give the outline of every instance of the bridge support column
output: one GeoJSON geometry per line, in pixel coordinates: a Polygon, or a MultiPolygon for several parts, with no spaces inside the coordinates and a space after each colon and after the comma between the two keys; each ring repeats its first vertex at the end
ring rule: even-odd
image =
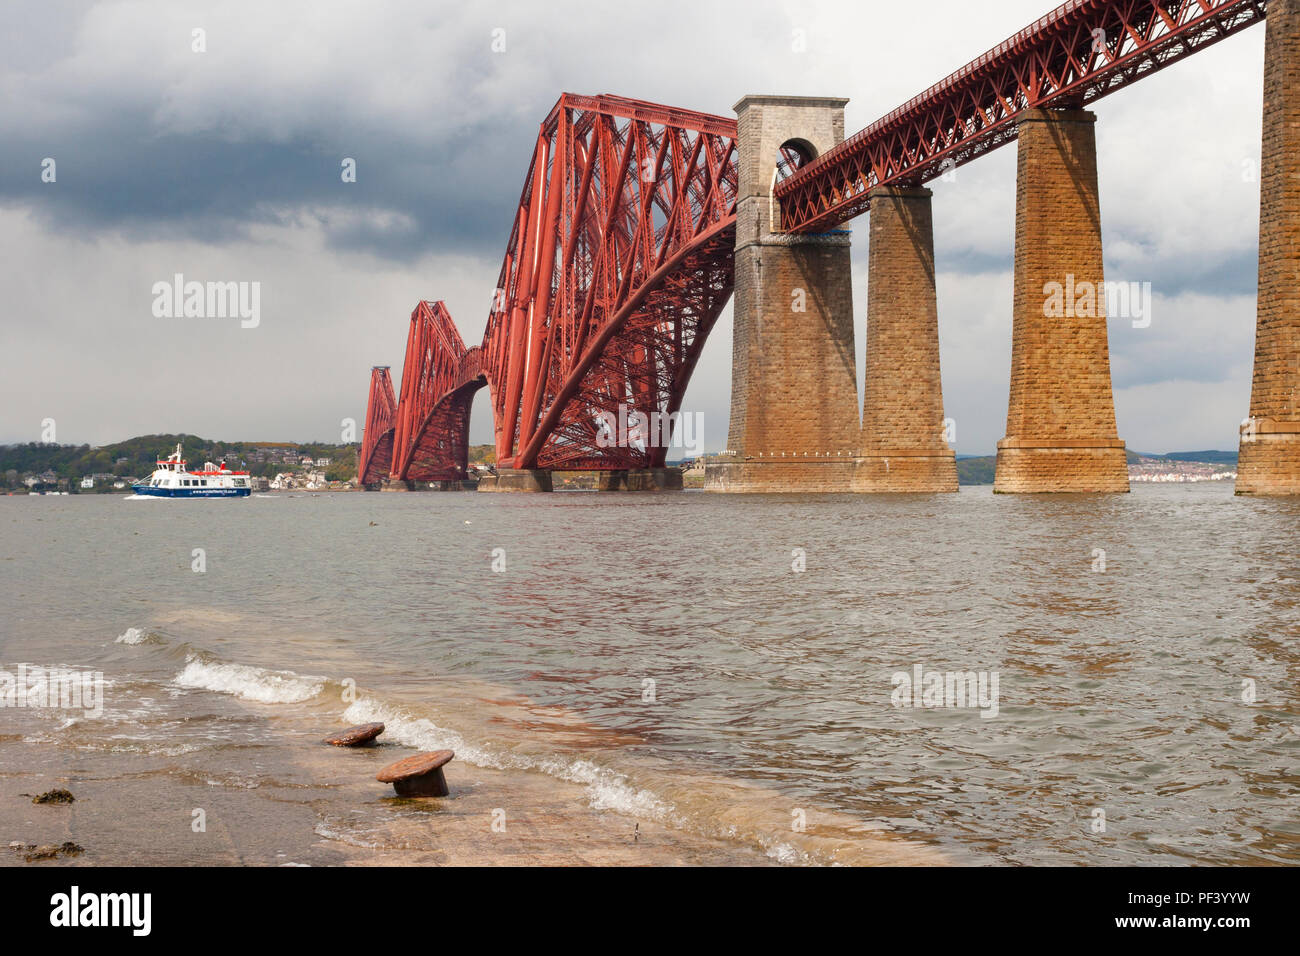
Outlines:
{"type": "Polygon", "coordinates": [[[365,490],[378,490],[384,492],[462,491],[471,491],[476,490],[478,483],[476,479],[447,479],[419,480],[385,479],[377,485],[365,485],[365,490]]]}
{"type": "Polygon", "coordinates": [[[812,492],[852,490],[853,458],[859,445],[849,240],[847,231],[817,237],[773,233],[770,218],[780,213],[772,195],[783,147],[809,161],[844,139],[843,99],[749,95],[737,104],[739,181],[736,242],[732,397],[728,461],[706,466],[706,490],[729,492],[812,492]]]}
{"type": "Polygon", "coordinates": [[[480,492],[505,493],[511,492],[530,493],[552,491],[552,472],[548,469],[514,469],[500,468],[495,475],[482,476],[476,488],[480,492]]]}
{"type": "Polygon", "coordinates": [[[852,490],[863,492],[955,492],[959,490],[954,452],[945,441],[944,414],[941,383],[930,189],[879,186],[871,191],[867,341],[861,460],[857,464],[852,490]]]}
{"type": "Polygon", "coordinates": [[[1261,180],[1261,212],[1256,339],[1250,417],[1242,428],[1236,488],[1237,494],[1300,495],[1300,204],[1300,0],[1271,0],[1267,14],[1261,180]]]}
{"type": "Polygon", "coordinates": [[[1012,369],[1006,437],[998,445],[994,492],[1125,492],[1129,490],[1124,442],[1118,440],[1109,363],[1095,141],[1095,114],[1081,110],[1030,110],[1019,122],[1012,369]]]}
{"type": "Polygon", "coordinates": [[[597,477],[597,491],[678,491],[683,489],[683,474],[681,468],[664,467],[660,468],[634,469],[600,472],[597,477]]]}

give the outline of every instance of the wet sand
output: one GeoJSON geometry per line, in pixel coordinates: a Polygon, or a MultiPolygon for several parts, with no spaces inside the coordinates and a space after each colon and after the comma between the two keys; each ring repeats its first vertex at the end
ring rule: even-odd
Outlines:
{"type": "MultiPolygon", "coordinates": [[[[25,864],[85,866],[104,865],[674,865],[678,864],[763,865],[773,862],[759,852],[669,830],[654,823],[585,807],[579,787],[557,787],[552,782],[452,762],[453,788],[447,799],[401,799],[372,778],[381,765],[409,751],[389,745],[345,752],[325,747],[294,760],[293,779],[219,779],[196,767],[186,770],[149,768],[148,763],[99,754],[77,754],[71,759],[9,739],[0,744],[0,765],[26,765],[22,772],[4,772],[0,829],[6,844],[57,845],[70,841],[83,847],[83,854],[25,864]],[[56,787],[67,787],[77,799],[71,805],[33,805],[28,795],[56,787]],[[505,792],[511,795],[503,832],[493,832],[493,814],[505,792]],[[193,832],[195,808],[205,812],[206,832],[193,832]],[[311,775],[318,784],[296,779],[311,775]]],[[[0,863],[24,865],[24,854],[11,846],[0,863]]]]}
{"type": "MultiPolygon", "coordinates": [[[[244,711],[245,724],[232,737],[250,741],[181,753],[137,752],[116,733],[97,740],[88,732],[59,745],[32,733],[0,734],[0,845],[0,864],[44,866],[147,865],[411,865],[707,865],[760,866],[809,861],[805,853],[784,845],[762,851],[745,838],[759,824],[779,834],[791,824],[768,790],[696,775],[666,782],[665,792],[730,806],[719,825],[734,827],[737,840],[704,835],[638,815],[593,807],[590,788],[538,771],[484,767],[457,758],[446,769],[452,793],[446,798],[403,799],[373,777],[380,768],[416,750],[390,741],[359,748],[336,748],[319,739],[342,724],[314,727],[309,714],[267,716],[267,706],[221,701],[244,711]],[[27,862],[27,847],[76,843],[85,852],[27,862]],[[34,805],[30,797],[61,786],[74,794],[73,804],[34,805]]],[[[790,838],[822,859],[848,863],[941,863],[937,851],[872,833],[854,822],[811,811],[806,831],[790,838]]],[[[519,700],[501,699],[505,722],[519,700]]],[[[572,732],[579,731],[571,715],[562,719],[572,732]]]]}

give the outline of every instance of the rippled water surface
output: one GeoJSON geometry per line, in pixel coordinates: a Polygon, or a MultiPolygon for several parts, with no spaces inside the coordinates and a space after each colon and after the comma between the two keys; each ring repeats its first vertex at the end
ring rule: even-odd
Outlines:
{"type": "Polygon", "coordinates": [[[1300,572],[1295,554],[1300,501],[1235,499],[1226,484],[1137,487],[1126,497],[994,497],[986,487],[938,497],[799,496],[370,494],[256,497],[239,501],[141,501],[105,496],[0,498],[0,668],[26,663],[97,668],[112,682],[105,716],[69,726],[0,710],[0,733],[19,731],[29,743],[52,746],[211,750],[247,743],[246,711],[386,720],[404,744],[452,743],[469,762],[551,776],[587,787],[593,805],[755,845],[777,859],[819,859],[818,851],[759,821],[777,817],[864,823],[936,848],[958,862],[1173,864],[1299,862],[1300,572]],[[893,676],[914,669],[997,673],[998,710],[895,707],[893,676]],[[207,571],[194,572],[195,549],[202,549],[207,571]]]}

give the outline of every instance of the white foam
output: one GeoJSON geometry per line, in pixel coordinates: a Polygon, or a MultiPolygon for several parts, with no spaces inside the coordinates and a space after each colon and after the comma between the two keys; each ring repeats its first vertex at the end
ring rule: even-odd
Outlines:
{"type": "Polygon", "coordinates": [[[384,843],[366,839],[357,832],[330,826],[323,822],[319,822],[312,831],[317,835],[329,840],[343,843],[350,846],[365,849],[412,849],[407,844],[400,844],[393,846],[384,843]]]}
{"type": "Polygon", "coordinates": [[[674,808],[649,790],[636,788],[623,775],[583,759],[568,762],[559,760],[542,762],[540,768],[562,779],[586,786],[590,807],[599,810],[610,810],[662,822],[670,820],[674,815],[674,808]]]}
{"type": "Polygon", "coordinates": [[[769,858],[784,864],[791,864],[803,862],[808,862],[806,854],[802,853],[788,843],[779,842],[766,848],[765,855],[769,858]]]}
{"type": "Polygon", "coordinates": [[[475,765],[495,769],[529,769],[531,762],[521,761],[508,754],[500,754],[470,744],[457,732],[440,727],[426,718],[415,718],[398,709],[386,706],[372,699],[354,701],[344,712],[343,717],[349,723],[383,722],[386,726],[386,738],[405,745],[425,750],[449,749],[456,752],[457,757],[475,765]]]}
{"type": "Polygon", "coordinates": [[[324,686],[325,678],[284,671],[278,671],[238,664],[206,661],[195,658],[190,660],[185,667],[174,679],[174,683],[182,687],[204,689],[229,694],[243,699],[264,703],[298,703],[316,696],[324,686]]]}
{"type": "Polygon", "coordinates": [[[115,639],[115,643],[130,645],[137,645],[143,643],[147,635],[143,629],[135,627],[130,627],[115,639]]]}

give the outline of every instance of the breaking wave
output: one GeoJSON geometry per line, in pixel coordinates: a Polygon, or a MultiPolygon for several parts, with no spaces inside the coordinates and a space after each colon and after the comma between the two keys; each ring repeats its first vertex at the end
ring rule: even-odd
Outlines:
{"type": "Polygon", "coordinates": [[[277,671],[244,665],[209,661],[194,657],[174,679],[176,685],[187,688],[210,690],[235,696],[241,699],[263,703],[298,703],[317,696],[325,685],[325,678],[301,675],[286,671],[277,671]]]}

